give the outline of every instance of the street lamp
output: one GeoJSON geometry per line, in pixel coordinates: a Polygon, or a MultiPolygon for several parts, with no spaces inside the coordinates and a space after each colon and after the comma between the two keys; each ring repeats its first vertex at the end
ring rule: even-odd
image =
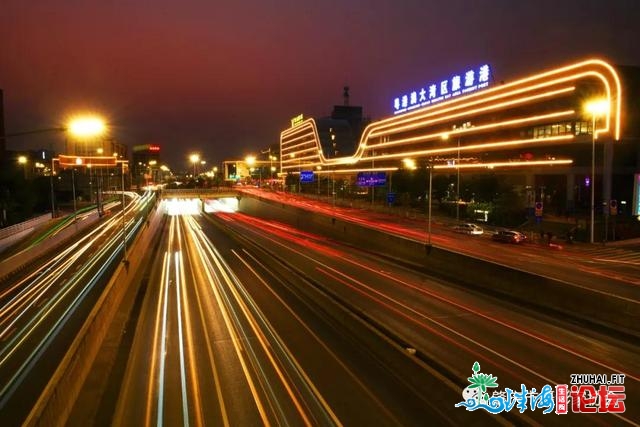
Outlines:
{"type": "Polygon", "coordinates": [[[253,155],[249,155],[245,157],[245,162],[246,164],[249,168],[251,181],[253,185],[253,183],[252,173],[255,169],[254,166],[256,163],[256,157],[253,155]]]}
{"type": "Polygon", "coordinates": [[[106,130],[106,125],[103,119],[95,116],[79,116],[70,120],[68,127],[69,132],[76,137],[91,137],[103,134],[106,130]]]}
{"type": "MultiPolygon", "coordinates": [[[[75,179],[75,169],[76,168],[72,167],[72,193],[73,197],[74,215],[74,222],[77,228],[77,209],[76,200],[75,179]]],[[[82,158],[78,157],[75,161],[75,164],[79,166],[82,165],[82,158]]]]}
{"type": "Polygon", "coordinates": [[[322,166],[318,165],[316,167],[317,173],[316,171],[317,179],[317,189],[318,197],[320,194],[320,170],[322,170],[322,166]]]}
{"type": "Polygon", "coordinates": [[[129,264],[127,257],[126,234],[126,229],[125,206],[125,177],[124,179],[125,173],[125,159],[121,163],[121,173],[122,195],[122,220],[123,242],[123,263],[127,269],[129,264]]]}
{"type": "Polygon", "coordinates": [[[22,165],[23,169],[23,172],[25,180],[27,179],[27,166],[28,160],[26,156],[22,155],[18,157],[18,164],[22,165]]]}
{"type": "Polygon", "coordinates": [[[196,166],[199,161],[200,163],[200,158],[199,154],[191,154],[189,158],[190,160],[193,164],[193,174],[195,180],[196,174],[196,166]]]}
{"type": "Polygon", "coordinates": [[[427,249],[427,253],[431,253],[431,228],[432,216],[431,218],[432,210],[432,173],[433,167],[429,162],[426,167],[429,169],[429,173],[428,196],[429,197],[428,204],[428,226],[427,233],[428,231],[427,249]]]}
{"type": "Polygon", "coordinates": [[[608,114],[609,108],[609,101],[602,99],[593,100],[585,104],[585,111],[591,115],[592,121],[592,145],[591,168],[591,178],[590,183],[591,187],[590,214],[590,243],[594,243],[594,233],[595,211],[595,142],[597,138],[596,125],[596,117],[608,114]]]}

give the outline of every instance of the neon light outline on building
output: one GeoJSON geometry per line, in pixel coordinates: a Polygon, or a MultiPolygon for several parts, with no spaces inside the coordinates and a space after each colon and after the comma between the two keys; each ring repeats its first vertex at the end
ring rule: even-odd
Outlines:
{"type": "MultiPolygon", "coordinates": [[[[613,67],[604,61],[597,59],[590,59],[538,74],[503,85],[461,96],[372,123],[365,128],[356,151],[353,155],[339,158],[326,158],[322,152],[317,127],[314,119],[306,119],[295,127],[284,130],[281,134],[281,171],[294,173],[301,168],[329,167],[332,173],[361,170],[356,166],[371,167],[372,161],[399,159],[409,156],[426,157],[459,150],[440,143],[445,133],[450,136],[469,135],[487,130],[514,127],[524,124],[542,123],[552,117],[572,119],[585,118],[584,112],[574,109],[560,110],[545,114],[533,114],[492,123],[476,122],[473,127],[453,130],[437,130],[439,125],[446,125],[457,119],[463,119],[512,107],[518,107],[543,101],[551,101],[575,92],[577,83],[584,79],[595,78],[601,83],[602,96],[611,106],[595,132],[596,136],[609,135],[615,140],[620,140],[622,90],[619,78],[613,67]],[[430,132],[408,138],[391,140],[392,136],[408,131],[414,131],[427,128],[430,132]],[[378,154],[392,148],[407,148],[390,154],[378,154]]],[[[476,150],[493,151],[509,147],[526,146],[540,146],[544,144],[566,143],[573,139],[573,134],[535,139],[516,139],[505,141],[488,140],[480,144],[463,145],[458,149],[462,152],[471,152],[476,150]]],[[[397,168],[384,166],[389,171],[397,168]]]]}

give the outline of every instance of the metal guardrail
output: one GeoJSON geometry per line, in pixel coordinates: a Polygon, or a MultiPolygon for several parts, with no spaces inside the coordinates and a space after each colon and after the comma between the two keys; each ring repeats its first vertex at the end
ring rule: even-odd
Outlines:
{"type": "Polygon", "coordinates": [[[0,241],[10,236],[21,232],[38,226],[53,218],[50,212],[49,214],[42,215],[31,219],[21,223],[16,224],[0,229],[0,241]]]}

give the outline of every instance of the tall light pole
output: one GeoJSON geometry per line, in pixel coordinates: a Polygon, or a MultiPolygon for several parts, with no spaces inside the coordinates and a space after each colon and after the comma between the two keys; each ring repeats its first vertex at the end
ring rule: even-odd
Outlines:
{"type": "Polygon", "coordinates": [[[53,182],[54,177],[54,160],[53,155],[51,159],[50,181],[51,193],[51,197],[52,219],[56,217],[55,209],[54,180],[53,182]]]}
{"type": "Polygon", "coordinates": [[[249,155],[245,157],[245,162],[248,167],[249,167],[251,182],[253,186],[253,180],[252,173],[255,169],[254,166],[256,163],[256,157],[253,155],[249,155]]]}
{"type": "Polygon", "coordinates": [[[609,105],[608,101],[600,99],[601,100],[595,100],[588,102],[585,106],[585,110],[591,115],[592,123],[592,143],[591,166],[591,177],[590,184],[591,188],[590,195],[590,243],[594,243],[595,204],[595,142],[597,138],[596,125],[596,117],[607,114],[609,110],[609,105]]]}
{"type": "Polygon", "coordinates": [[[27,167],[28,159],[26,156],[22,155],[18,157],[18,162],[23,168],[23,174],[26,181],[27,178],[27,167]]]}
{"type": "Polygon", "coordinates": [[[195,180],[196,174],[196,166],[199,161],[200,163],[200,158],[199,154],[191,154],[189,158],[190,158],[190,160],[193,164],[193,176],[195,180]]]}
{"type": "Polygon", "coordinates": [[[125,173],[125,161],[121,161],[121,173],[122,195],[122,220],[123,242],[123,263],[128,266],[127,254],[126,237],[126,230],[125,207],[125,181],[124,177],[125,173]]]}
{"type": "Polygon", "coordinates": [[[432,172],[433,166],[428,162],[427,167],[429,170],[428,193],[429,200],[428,201],[428,227],[427,231],[428,235],[427,246],[427,252],[430,253],[431,251],[431,227],[432,199],[432,172]]]}
{"type": "Polygon", "coordinates": [[[322,170],[322,168],[319,164],[316,168],[317,172],[316,171],[317,179],[317,191],[318,197],[320,194],[320,172],[318,171],[322,170]]]}

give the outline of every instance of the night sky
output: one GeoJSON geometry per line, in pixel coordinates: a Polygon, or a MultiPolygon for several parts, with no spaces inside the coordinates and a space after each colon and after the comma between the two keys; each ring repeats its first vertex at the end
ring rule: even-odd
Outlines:
{"type": "MultiPolygon", "coordinates": [[[[198,150],[209,163],[240,157],[277,142],[281,131],[299,112],[307,116],[328,116],[334,104],[342,104],[342,87],[347,83],[351,89],[351,104],[364,106],[364,114],[374,120],[391,115],[393,96],[488,62],[496,82],[507,81],[544,69],[595,55],[617,64],[640,66],[640,0],[253,0],[2,0],[0,7],[0,88],[4,90],[6,133],[60,126],[68,115],[80,110],[97,112],[108,118],[113,138],[130,146],[147,143],[161,144],[163,159],[174,169],[188,166],[187,154],[198,150]]],[[[7,149],[63,148],[62,136],[53,134],[9,139],[7,149]]]]}

